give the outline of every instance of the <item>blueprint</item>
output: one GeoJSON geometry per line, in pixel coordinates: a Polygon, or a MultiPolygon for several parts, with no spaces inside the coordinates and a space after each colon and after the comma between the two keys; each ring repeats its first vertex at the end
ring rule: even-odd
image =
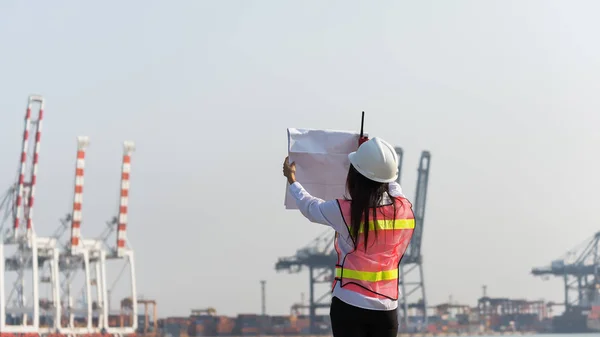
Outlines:
{"type": "MultiPolygon", "coordinates": [[[[359,132],[288,128],[288,153],[290,162],[296,162],[296,180],[313,196],[326,200],[336,199],[344,196],[346,178],[349,166],[348,154],[356,150],[358,146],[359,132]]],[[[294,199],[288,194],[286,181],[286,193],[284,202],[286,209],[297,209],[294,199]]]]}

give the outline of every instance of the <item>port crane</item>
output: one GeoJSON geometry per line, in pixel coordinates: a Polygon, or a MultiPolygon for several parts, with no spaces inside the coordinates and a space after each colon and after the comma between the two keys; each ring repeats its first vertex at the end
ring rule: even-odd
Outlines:
{"type": "MultiPolygon", "coordinates": [[[[291,273],[298,273],[307,267],[309,273],[309,301],[308,305],[310,326],[311,333],[317,333],[315,324],[317,309],[329,308],[331,296],[331,285],[334,279],[337,256],[333,244],[336,233],[329,228],[304,247],[298,250],[294,256],[279,258],[275,265],[276,271],[287,271],[291,273]],[[322,287],[323,283],[327,285],[327,290],[320,296],[316,297],[317,287],[322,287]]],[[[423,315],[422,319],[425,324],[427,317],[421,251],[422,232],[428,183],[430,152],[422,151],[418,172],[417,190],[413,206],[416,225],[411,243],[401,262],[399,287],[402,289],[399,301],[404,323],[408,324],[408,308],[416,308],[423,315]],[[410,301],[414,296],[420,293],[421,297],[416,301],[410,301]]],[[[404,153],[401,147],[395,147],[398,158],[398,183],[400,183],[404,153]]]]}
{"type": "Polygon", "coordinates": [[[431,155],[429,151],[422,151],[419,162],[416,192],[413,204],[413,209],[415,221],[415,227],[411,241],[402,259],[400,266],[400,276],[399,283],[401,294],[399,301],[401,308],[401,325],[407,330],[409,323],[409,309],[414,308],[420,314],[421,324],[422,327],[427,326],[427,306],[423,266],[423,259],[421,251],[427,194],[428,189],[431,155]]]}
{"type": "Polygon", "coordinates": [[[558,259],[554,260],[549,266],[544,267],[532,268],[531,273],[536,276],[540,276],[546,279],[552,276],[561,277],[564,281],[564,298],[565,312],[570,313],[581,312],[592,309],[590,307],[600,305],[600,232],[596,232],[594,236],[575,247],[558,259]]]}
{"type": "MultiPolygon", "coordinates": [[[[41,309],[39,297],[40,279],[39,274],[40,268],[48,267],[54,276],[58,270],[58,253],[56,241],[52,238],[40,237],[35,234],[33,217],[37,184],[37,175],[39,166],[40,144],[44,113],[44,97],[37,95],[32,95],[28,98],[18,170],[15,182],[9,189],[0,206],[1,229],[4,233],[0,246],[0,333],[34,333],[40,331],[40,313],[44,311],[43,316],[56,319],[60,313],[56,305],[56,297],[49,301],[45,301],[41,309]],[[12,289],[6,295],[5,290],[6,283],[13,283],[12,289]],[[34,106],[38,104],[39,108],[36,118],[32,114],[34,106]],[[12,228],[4,228],[10,221],[12,228]]],[[[56,284],[51,280],[43,280],[52,283],[53,290],[56,284]]]]}
{"type": "Polygon", "coordinates": [[[316,313],[317,309],[330,307],[330,289],[317,298],[315,294],[317,286],[326,284],[330,287],[333,281],[335,273],[335,265],[337,261],[337,256],[333,245],[335,233],[332,229],[328,229],[303,248],[299,249],[294,256],[281,258],[276,263],[275,267],[276,271],[287,271],[291,273],[299,273],[304,267],[308,268],[309,274],[309,321],[311,333],[315,333],[316,313]]]}
{"type": "Polygon", "coordinates": [[[133,319],[129,326],[114,327],[109,325],[107,320],[108,312],[105,265],[106,259],[125,260],[130,265],[132,301],[133,305],[132,316],[137,318],[137,303],[132,248],[128,246],[126,234],[129,186],[130,157],[134,147],[133,142],[125,142],[119,192],[119,214],[107,235],[98,240],[83,239],[80,234],[85,151],[89,141],[87,137],[78,137],[78,143],[75,173],[75,182],[72,212],[61,220],[61,226],[51,237],[41,237],[36,234],[33,218],[33,214],[39,159],[40,142],[44,110],[44,97],[32,94],[28,100],[18,171],[15,181],[0,199],[0,337],[6,337],[15,334],[31,334],[32,336],[54,334],[59,337],[90,336],[100,333],[108,333],[114,336],[122,336],[135,333],[138,319],[133,319]],[[71,290],[72,273],[84,270],[85,278],[81,300],[77,301],[72,295],[77,293],[71,290]],[[107,244],[108,235],[116,231],[115,249],[107,244]],[[41,298],[41,287],[49,285],[48,298],[41,298]],[[70,237],[64,242],[60,237],[70,229],[70,237]],[[37,117],[32,114],[34,105],[40,105],[37,117]]]}

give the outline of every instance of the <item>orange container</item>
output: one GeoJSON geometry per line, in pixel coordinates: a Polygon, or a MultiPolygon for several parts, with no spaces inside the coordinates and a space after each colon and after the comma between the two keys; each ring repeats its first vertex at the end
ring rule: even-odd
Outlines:
{"type": "Polygon", "coordinates": [[[225,316],[220,316],[218,317],[217,318],[217,322],[216,329],[217,335],[229,335],[233,334],[233,331],[235,327],[235,319],[225,316]]]}

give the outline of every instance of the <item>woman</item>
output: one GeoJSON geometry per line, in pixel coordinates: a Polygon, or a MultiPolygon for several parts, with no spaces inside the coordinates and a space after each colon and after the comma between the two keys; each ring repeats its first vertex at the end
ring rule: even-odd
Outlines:
{"type": "Polygon", "coordinates": [[[352,337],[375,336],[379,337],[396,336],[398,331],[398,267],[414,231],[414,217],[411,204],[402,193],[401,188],[396,182],[398,173],[396,152],[389,143],[376,137],[360,145],[357,151],[349,154],[350,167],[347,177],[346,188],[350,198],[325,201],[310,195],[295,179],[295,164],[285,159],[283,166],[283,174],[288,180],[290,193],[295,199],[300,212],[310,221],[330,226],[336,231],[335,248],[338,256],[330,312],[333,333],[334,337],[352,337]]]}

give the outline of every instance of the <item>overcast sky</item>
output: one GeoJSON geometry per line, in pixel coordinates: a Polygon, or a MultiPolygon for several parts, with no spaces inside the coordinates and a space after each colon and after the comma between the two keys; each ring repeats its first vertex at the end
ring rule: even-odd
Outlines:
{"type": "Polygon", "coordinates": [[[1,1],[0,5],[0,185],[9,188],[17,168],[26,98],[34,92],[47,98],[34,224],[39,235],[50,235],[71,206],[76,135],[91,137],[87,164],[82,235],[92,238],[117,210],[121,141],[134,139],[139,147],[132,160],[129,238],[136,251],[139,294],[158,300],[160,315],[187,315],[190,308],[214,307],[223,314],[260,311],[260,279],[267,280],[267,311],[282,314],[308,290],[308,274],[277,274],[273,268],[278,256],[289,256],[324,230],[323,226],[306,222],[297,211],[286,211],[283,206],[285,180],[281,175],[281,163],[286,154],[286,127],[358,130],[361,110],[366,110],[366,130],[404,148],[403,186],[410,199],[414,196],[417,163],[421,150],[430,150],[432,159],[423,248],[428,299],[433,304],[446,301],[450,295],[458,302],[474,305],[486,283],[489,295],[561,301],[563,295],[560,280],[543,281],[530,275],[531,267],[547,264],[599,230],[598,207],[600,124],[598,85],[600,62],[598,40],[600,3],[593,1],[348,1],[105,1],[98,3],[75,1],[1,1]]]}

